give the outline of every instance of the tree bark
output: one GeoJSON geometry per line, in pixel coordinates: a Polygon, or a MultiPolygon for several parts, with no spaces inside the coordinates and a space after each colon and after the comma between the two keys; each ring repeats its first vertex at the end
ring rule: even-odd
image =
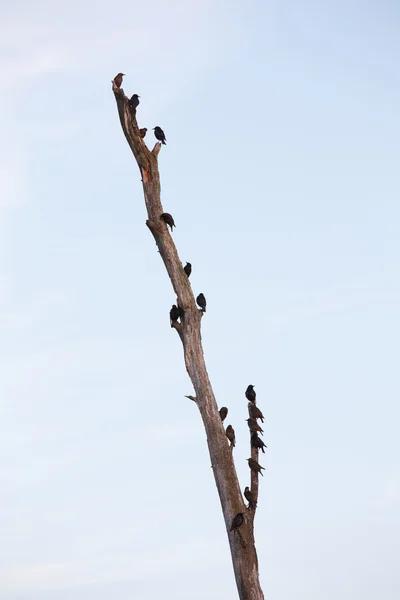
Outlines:
{"type": "MultiPolygon", "coordinates": [[[[164,212],[161,202],[160,194],[161,190],[158,166],[158,156],[162,144],[157,142],[151,152],[140,135],[136,117],[136,110],[130,108],[123,89],[116,87],[113,81],[113,89],[123,132],[136,160],[141,174],[145,201],[148,215],[147,225],[152,233],[169,276],[179,305],[184,311],[184,318],[172,325],[177,331],[183,344],[186,369],[192,382],[196,395],[193,399],[198,407],[204,424],[212,467],[220,499],[230,546],[238,592],[240,600],[263,600],[264,596],[260,586],[257,555],[254,540],[254,522],[255,510],[246,508],[240,488],[233,460],[233,447],[229,446],[224,427],[221,421],[216,402],[205,364],[201,336],[201,320],[204,312],[197,308],[189,279],[185,273],[175,245],[166,224],[160,217],[164,212]],[[232,520],[240,511],[244,516],[244,524],[236,531],[230,532],[232,520]]],[[[251,489],[258,497],[258,475],[251,471],[251,489]]],[[[258,459],[258,450],[252,448],[251,457],[258,459]]]]}

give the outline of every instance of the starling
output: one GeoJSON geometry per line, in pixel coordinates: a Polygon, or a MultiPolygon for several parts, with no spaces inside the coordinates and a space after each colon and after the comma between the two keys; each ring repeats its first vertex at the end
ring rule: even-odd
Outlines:
{"type": "Polygon", "coordinates": [[[251,436],[251,446],[258,449],[261,449],[264,454],[265,452],[264,447],[267,447],[262,440],[257,434],[258,433],[253,433],[251,436]]]}
{"type": "Polygon", "coordinates": [[[206,312],[206,301],[205,296],[201,293],[197,296],[196,301],[197,303],[204,313],[206,312]]]}
{"type": "Polygon", "coordinates": [[[170,226],[171,230],[171,232],[173,231],[173,227],[176,227],[173,217],[168,213],[163,213],[160,217],[166,224],[170,226]]]}
{"type": "Polygon", "coordinates": [[[145,137],[147,132],[147,128],[143,128],[139,129],[140,134],[143,139],[145,137]]]}
{"type": "Polygon", "coordinates": [[[166,145],[166,139],[165,134],[162,129],[158,126],[157,125],[154,129],[153,127],[154,133],[154,134],[157,140],[161,141],[162,144],[166,145]]]}
{"type": "Polygon", "coordinates": [[[264,417],[261,411],[253,402],[249,402],[248,405],[249,412],[250,416],[254,419],[260,419],[263,424],[264,420],[264,417]]]}
{"type": "Polygon", "coordinates": [[[129,101],[129,107],[132,109],[136,109],[138,106],[140,102],[139,99],[141,97],[136,94],[133,94],[129,101]]]}
{"type": "Polygon", "coordinates": [[[227,425],[229,426],[226,429],[226,435],[229,441],[231,446],[235,447],[235,432],[232,426],[231,425],[227,425]]]}
{"type": "Polygon", "coordinates": [[[256,402],[256,393],[253,388],[255,387],[253,385],[249,385],[246,390],[245,395],[247,399],[255,404],[256,402]]]}
{"type": "Polygon", "coordinates": [[[244,495],[247,500],[248,500],[249,504],[248,508],[252,508],[252,509],[256,508],[257,503],[255,501],[254,495],[250,490],[248,486],[246,486],[244,491],[244,495]]]}
{"type": "Polygon", "coordinates": [[[179,309],[174,303],[170,311],[170,317],[171,327],[173,327],[173,324],[177,322],[180,316],[179,309]]]}
{"type": "Polygon", "coordinates": [[[263,475],[261,471],[266,469],[260,465],[255,459],[249,458],[248,461],[249,466],[252,471],[256,473],[261,473],[259,474],[263,475]]]}
{"type": "Polygon", "coordinates": [[[192,266],[191,263],[187,262],[184,268],[184,270],[188,278],[189,278],[192,270],[192,266]]]}
{"type": "Polygon", "coordinates": [[[260,426],[258,424],[256,420],[252,418],[248,418],[250,419],[247,419],[248,425],[251,432],[254,433],[258,431],[262,434],[264,433],[260,426]]]}
{"type": "Polygon", "coordinates": [[[126,74],[122,73],[118,73],[115,77],[113,81],[115,86],[119,89],[122,83],[123,77],[126,74]]]}
{"type": "Polygon", "coordinates": [[[243,523],[244,522],[244,518],[243,513],[239,512],[233,519],[231,524],[230,531],[234,531],[238,529],[243,523]]]}
{"type": "Polygon", "coordinates": [[[228,413],[228,408],[226,407],[221,407],[220,411],[219,409],[219,413],[222,423],[225,420],[228,413]]]}

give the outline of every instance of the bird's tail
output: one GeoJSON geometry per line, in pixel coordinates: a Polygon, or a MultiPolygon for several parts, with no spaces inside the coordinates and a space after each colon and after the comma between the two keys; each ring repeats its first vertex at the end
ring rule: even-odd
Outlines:
{"type": "Polygon", "coordinates": [[[162,140],[162,144],[166,145],[166,141],[164,140],[162,140]]]}

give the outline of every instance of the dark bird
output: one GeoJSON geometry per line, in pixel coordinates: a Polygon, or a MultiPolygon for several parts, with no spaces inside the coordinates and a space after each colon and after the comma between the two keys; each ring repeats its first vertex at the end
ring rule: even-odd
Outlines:
{"type": "Polygon", "coordinates": [[[258,424],[256,420],[252,418],[248,418],[247,421],[249,428],[252,433],[254,433],[258,431],[262,434],[264,433],[260,426],[258,424]]]}
{"type": "Polygon", "coordinates": [[[228,413],[228,408],[226,407],[221,407],[220,411],[219,409],[219,413],[222,423],[225,420],[228,413]]]}
{"type": "Polygon", "coordinates": [[[179,304],[178,302],[178,306],[179,316],[181,320],[182,322],[183,320],[185,315],[185,311],[184,310],[179,304]]]}
{"type": "Polygon", "coordinates": [[[252,509],[256,508],[257,503],[255,501],[254,495],[250,490],[248,486],[246,486],[244,491],[244,495],[247,500],[248,500],[249,504],[248,508],[252,508],[252,509]]]}
{"type": "Polygon", "coordinates": [[[234,531],[238,529],[243,524],[244,520],[244,518],[243,513],[240,512],[234,517],[231,524],[230,531],[234,531]]]}
{"type": "Polygon", "coordinates": [[[157,140],[161,141],[162,144],[166,145],[166,139],[164,131],[158,126],[157,125],[154,129],[153,127],[154,133],[154,134],[157,140]]]}
{"type": "Polygon", "coordinates": [[[263,421],[264,423],[264,417],[261,411],[253,402],[249,402],[248,405],[249,412],[250,416],[254,419],[260,419],[262,423],[263,421]]]}
{"type": "Polygon", "coordinates": [[[114,85],[118,88],[120,88],[121,85],[123,80],[124,73],[118,73],[115,77],[113,81],[114,81],[114,85]]]}
{"type": "Polygon", "coordinates": [[[262,440],[257,434],[258,433],[253,433],[251,436],[251,446],[258,449],[261,449],[264,454],[265,452],[264,448],[267,447],[262,440]]]}
{"type": "Polygon", "coordinates": [[[177,322],[180,316],[179,309],[174,303],[170,311],[170,317],[171,327],[173,327],[173,324],[177,322]]]}
{"type": "Polygon", "coordinates": [[[191,263],[187,262],[184,268],[184,270],[188,278],[189,278],[192,271],[192,267],[191,263]]]}
{"type": "Polygon", "coordinates": [[[139,98],[141,97],[136,94],[133,94],[129,101],[129,105],[131,109],[136,109],[140,103],[139,98]]]}
{"type": "Polygon", "coordinates": [[[235,432],[232,426],[231,425],[227,425],[229,426],[226,429],[226,435],[229,441],[231,446],[235,447],[235,432]]]}
{"type": "Polygon", "coordinates": [[[248,460],[248,464],[251,470],[256,473],[260,473],[263,477],[261,470],[265,470],[265,468],[260,465],[255,459],[249,458],[248,460]]]}
{"type": "Polygon", "coordinates": [[[171,232],[173,231],[173,227],[176,227],[174,220],[171,214],[167,213],[163,213],[160,217],[166,224],[170,226],[171,230],[171,232]]]}
{"type": "Polygon", "coordinates": [[[196,301],[197,303],[204,313],[206,312],[206,301],[205,296],[201,293],[197,296],[196,301]]]}
{"type": "Polygon", "coordinates": [[[140,134],[143,139],[145,137],[147,132],[147,128],[143,128],[139,129],[140,134]]]}
{"type": "Polygon", "coordinates": [[[256,402],[256,393],[253,388],[255,387],[253,385],[249,385],[246,390],[245,393],[245,395],[247,399],[255,404],[256,402]]]}

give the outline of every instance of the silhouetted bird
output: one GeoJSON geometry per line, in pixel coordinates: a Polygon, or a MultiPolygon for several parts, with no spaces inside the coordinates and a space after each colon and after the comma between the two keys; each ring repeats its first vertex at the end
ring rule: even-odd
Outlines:
{"type": "Polygon", "coordinates": [[[173,323],[177,322],[180,316],[179,309],[174,303],[170,311],[170,317],[171,327],[173,327],[173,323]]]}
{"type": "Polygon", "coordinates": [[[255,459],[249,458],[248,460],[248,464],[251,470],[256,473],[260,473],[263,477],[261,470],[265,470],[265,468],[260,465],[255,459]]]}
{"type": "Polygon", "coordinates": [[[265,452],[264,447],[267,447],[264,443],[262,439],[256,434],[258,433],[253,433],[251,436],[251,446],[258,449],[261,449],[264,454],[265,452]]]}
{"type": "Polygon", "coordinates": [[[247,399],[255,404],[256,402],[256,393],[253,388],[255,387],[253,385],[249,385],[246,390],[245,393],[245,395],[247,399]]]}
{"type": "Polygon", "coordinates": [[[256,506],[254,495],[250,490],[248,486],[246,486],[244,491],[244,495],[247,500],[248,500],[249,504],[249,508],[253,508],[253,510],[256,506]]]}
{"type": "Polygon", "coordinates": [[[115,77],[113,81],[114,81],[115,86],[118,88],[120,88],[121,85],[123,80],[124,73],[118,73],[115,77]]]}
{"type": "Polygon", "coordinates": [[[263,434],[263,430],[261,428],[258,424],[256,420],[252,418],[248,418],[247,421],[250,431],[253,433],[258,431],[263,434]]]}
{"type": "Polygon", "coordinates": [[[243,523],[244,522],[244,518],[243,513],[240,512],[234,517],[231,524],[230,531],[234,531],[238,529],[243,523]]]}
{"type": "Polygon", "coordinates": [[[139,99],[141,97],[136,94],[133,94],[129,101],[129,105],[131,109],[136,109],[140,102],[139,99]]]}
{"type": "Polygon", "coordinates": [[[191,263],[187,262],[184,268],[184,270],[188,278],[189,278],[192,270],[192,266],[191,263]]]}
{"type": "Polygon", "coordinates": [[[231,446],[235,447],[235,432],[232,426],[231,425],[227,425],[229,426],[226,429],[226,435],[229,441],[231,446]]]}
{"type": "Polygon", "coordinates": [[[222,423],[225,420],[228,413],[228,408],[226,407],[221,407],[221,410],[220,408],[219,412],[221,419],[222,423]]]}
{"type": "Polygon", "coordinates": [[[171,232],[173,231],[173,227],[176,227],[174,220],[171,214],[167,213],[163,213],[160,217],[166,224],[170,226],[171,232]]]}
{"type": "Polygon", "coordinates": [[[264,423],[264,417],[261,411],[253,402],[249,402],[248,405],[249,412],[250,416],[254,419],[260,419],[262,423],[263,421],[264,423]]]}
{"type": "Polygon", "coordinates": [[[143,139],[145,137],[147,132],[147,128],[143,128],[139,129],[140,134],[143,139]]]}
{"type": "Polygon", "coordinates": [[[204,313],[206,312],[206,301],[205,296],[201,293],[197,296],[196,301],[197,303],[204,313]]]}
{"type": "Polygon", "coordinates": [[[158,126],[157,125],[154,129],[153,127],[154,133],[154,134],[157,140],[161,141],[162,144],[166,145],[166,139],[164,131],[158,126]]]}

